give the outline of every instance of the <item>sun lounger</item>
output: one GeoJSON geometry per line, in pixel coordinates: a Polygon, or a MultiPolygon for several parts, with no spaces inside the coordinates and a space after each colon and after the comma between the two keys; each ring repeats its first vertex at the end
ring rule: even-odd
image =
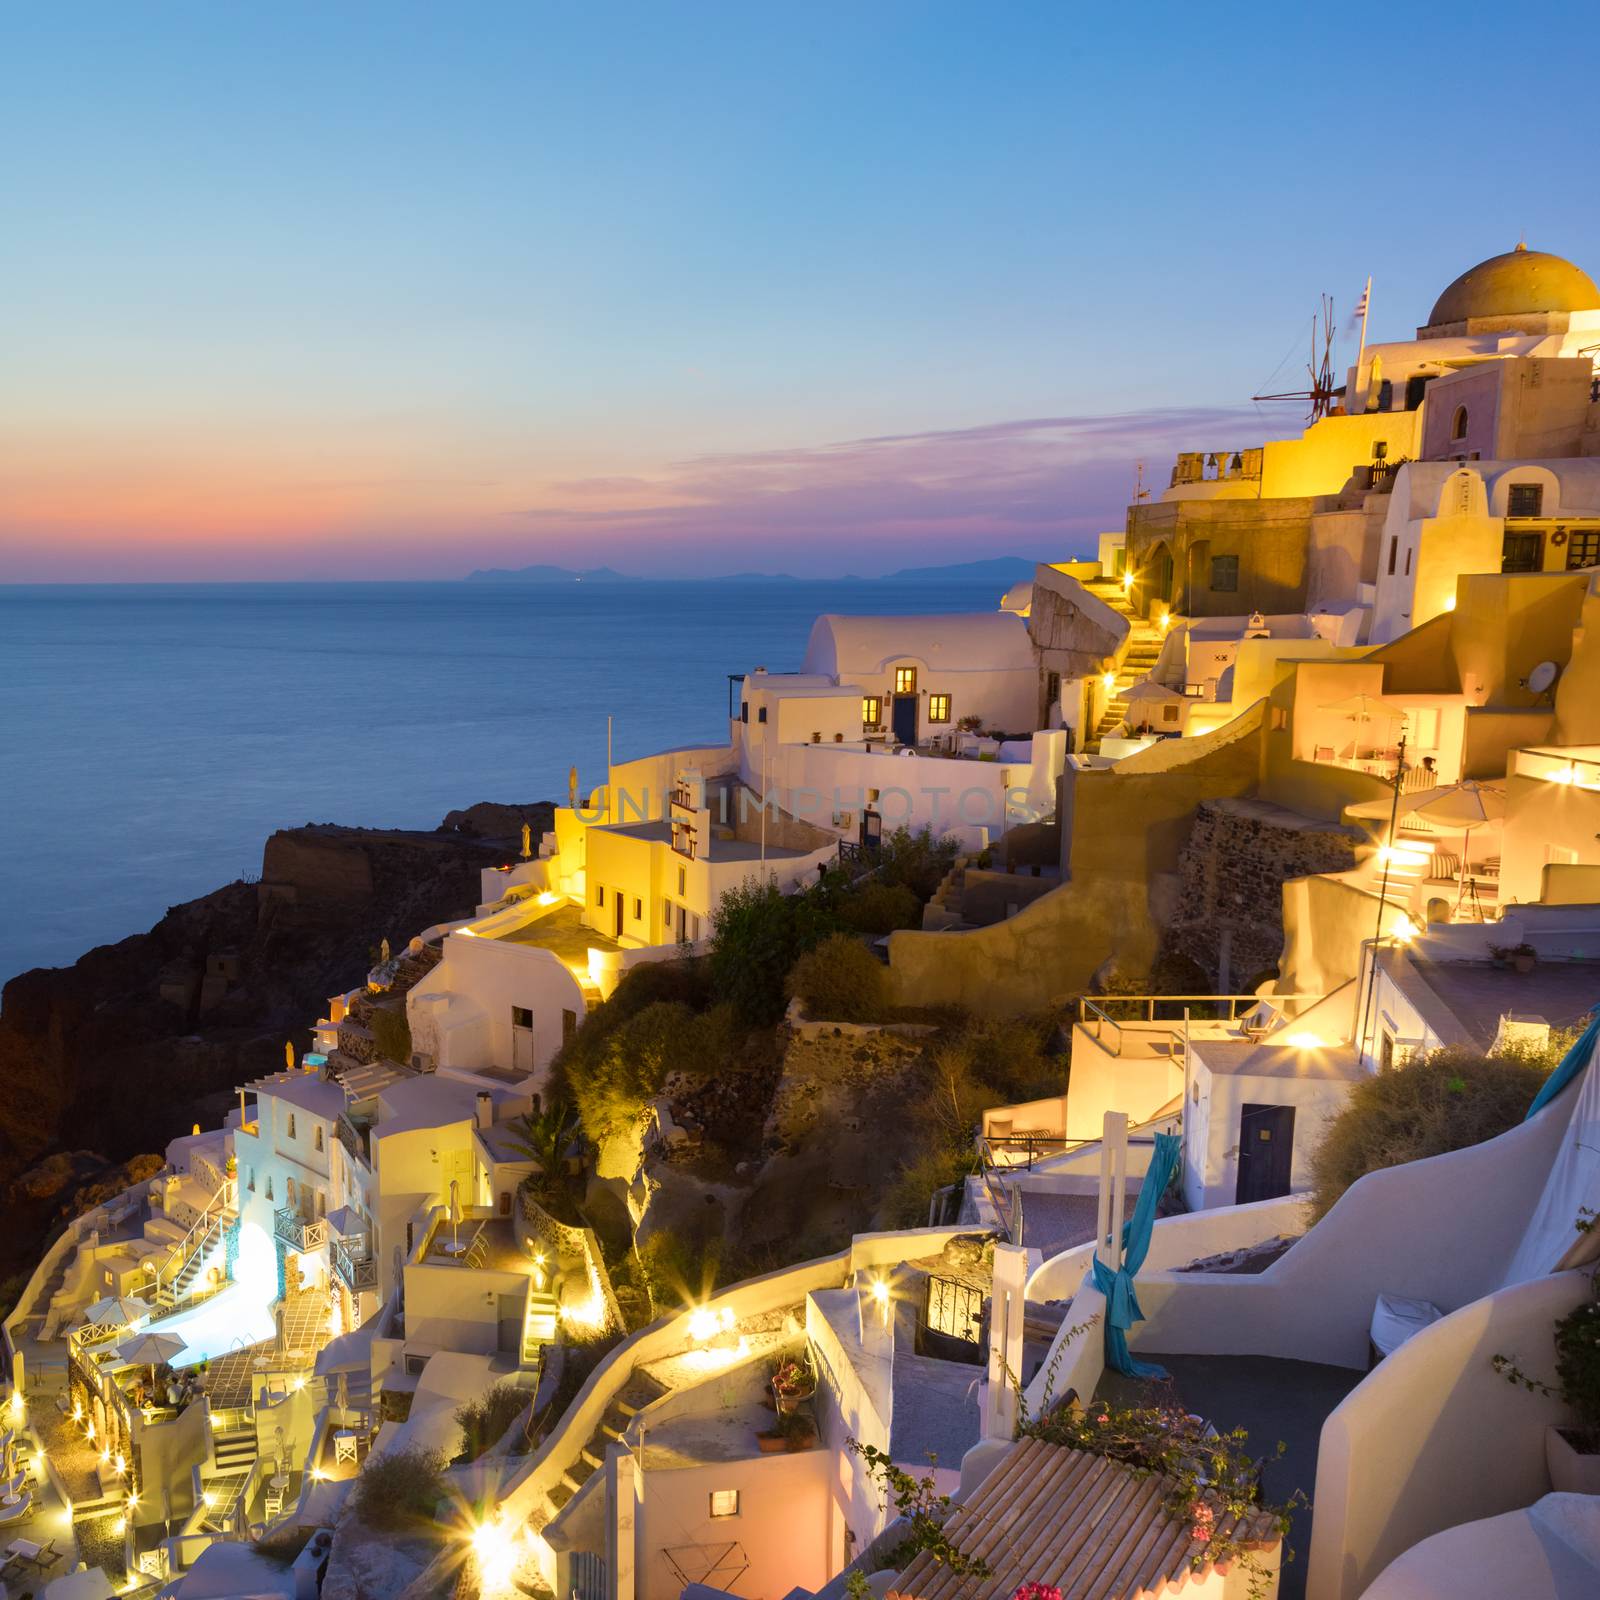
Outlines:
{"type": "Polygon", "coordinates": [[[31,1514],[32,1493],[26,1493],[9,1502],[0,1501],[0,1526],[24,1520],[31,1514]]]}

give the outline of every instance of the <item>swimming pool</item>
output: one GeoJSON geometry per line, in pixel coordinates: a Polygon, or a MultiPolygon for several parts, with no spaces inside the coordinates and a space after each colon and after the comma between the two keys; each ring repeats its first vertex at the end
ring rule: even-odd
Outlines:
{"type": "Polygon", "coordinates": [[[262,1299],[259,1291],[253,1292],[248,1284],[234,1283],[191,1309],[160,1321],[150,1330],[184,1339],[186,1349],[171,1363],[175,1368],[187,1367],[274,1336],[276,1329],[269,1299],[262,1299]]]}

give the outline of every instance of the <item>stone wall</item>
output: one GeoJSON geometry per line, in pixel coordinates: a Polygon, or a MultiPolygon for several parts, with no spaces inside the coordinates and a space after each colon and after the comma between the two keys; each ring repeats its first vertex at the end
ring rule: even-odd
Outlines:
{"type": "Polygon", "coordinates": [[[1290,879],[1353,868],[1361,836],[1356,829],[1308,818],[1264,801],[1246,798],[1220,798],[1200,803],[1180,858],[1178,905],[1165,942],[1166,949],[1194,960],[1205,970],[1218,992],[1231,992],[1277,966],[1284,946],[1283,884],[1290,879]]]}

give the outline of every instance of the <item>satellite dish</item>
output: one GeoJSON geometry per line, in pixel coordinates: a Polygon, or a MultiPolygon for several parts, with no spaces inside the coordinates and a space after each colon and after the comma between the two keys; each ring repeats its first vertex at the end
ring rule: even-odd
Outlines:
{"type": "Polygon", "coordinates": [[[1542,694],[1549,690],[1556,680],[1559,670],[1555,662],[1547,660],[1541,662],[1532,669],[1527,680],[1527,687],[1536,694],[1542,694]]]}

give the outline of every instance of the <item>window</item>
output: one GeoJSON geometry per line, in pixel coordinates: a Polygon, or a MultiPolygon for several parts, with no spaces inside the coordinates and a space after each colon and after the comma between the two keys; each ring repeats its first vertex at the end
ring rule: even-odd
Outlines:
{"type": "Polygon", "coordinates": [[[1541,516],[1543,485],[1520,483],[1509,486],[1507,513],[1509,518],[1533,518],[1541,516]]]}
{"type": "Polygon", "coordinates": [[[596,905],[602,908],[605,904],[605,890],[603,885],[596,885],[596,905]]]}
{"type": "Polygon", "coordinates": [[[740,719],[742,723],[748,724],[749,720],[749,709],[748,702],[741,702],[740,713],[740,719]]]}
{"type": "Polygon", "coordinates": [[[530,1030],[534,1027],[533,1013],[531,1008],[519,1006],[512,1006],[512,1027],[530,1030]]]}
{"type": "Polygon", "coordinates": [[[862,698],[862,716],[863,726],[869,728],[878,727],[881,723],[881,697],[870,695],[862,698]]]}
{"type": "Polygon", "coordinates": [[[1600,563],[1600,530],[1571,532],[1567,549],[1567,570],[1576,570],[1600,563]]]}
{"type": "Polygon", "coordinates": [[[951,698],[947,693],[933,693],[929,697],[928,721],[935,723],[946,723],[950,721],[951,698]]]}
{"type": "Polygon", "coordinates": [[[732,1489],[710,1491],[709,1500],[709,1513],[712,1519],[735,1517],[739,1515],[739,1491],[732,1489]]]}
{"type": "Polygon", "coordinates": [[[577,1012],[564,1008],[562,1012],[562,1039],[564,1045],[570,1042],[577,1032],[578,1022],[577,1012]]]}
{"type": "Polygon", "coordinates": [[[287,1125],[287,1137],[292,1140],[296,1138],[296,1118],[292,1111],[288,1114],[287,1125]]]}
{"type": "Polygon", "coordinates": [[[1543,535],[1537,532],[1507,532],[1504,537],[1503,548],[1502,571],[1506,573],[1535,572],[1542,569],[1543,535]]]}
{"type": "Polygon", "coordinates": [[[1431,377],[1427,375],[1412,375],[1407,379],[1405,393],[1405,410],[1414,412],[1421,406],[1425,397],[1425,391],[1431,377]]]}
{"type": "Polygon", "coordinates": [[[1396,571],[1398,551],[1398,536],[1392,536],[1388,555],[1387,570],[1388,575],[1394,575],[1396,571]]]}
{"type": "Polygon", "coordinates": [[[663,901],[663,923],[665,928],[670,931],[672,923],[673,911],[673,906],[671,901],[663,901]]]}
{"type": "Polygon", "coordinates": [[[1061,673],[1054,671],[1047,673],[1046,686],[1046,706],[1054,706],[1059,702],[1061,690],[1061,673]]]}
{"type": "Polygon", "coordinates": [[[1404,569],[1404,576],[1409,577],[1411,570],[1412,554],[1412,550],[1408,547],[1405,560],[1404,569]]]}
{"type": "Polygon", "coordinates": [[[895,693],[901,695],[915,694],[917,687],[915,667],[897,667],[895,671],[895,693]]]}
{"type": "Polygon", "coordinates": [[[767,723],[767,707],[763,704],[758,710],[758,723],[763,724],[767,723]]]}
{"type": "Polygon", "coordinates": [[[247,1185],[248,1192],[253,1194],[257,1192],[256,1185],[256,1178],[254,1168],[249,1169],[247,1185]]]}
{"type": "Polygon", "coordinates": [[[1462,440],[1466,438],[1468,426],[1468,412],[1464,406],[1458,406],[1452,418],[1451,436],[1452,440],[1462,440]]]}
{"type": "Polygon", "coordinates": [[[686,891],[686,869],[681,867],[678,870],[678,892],[681,897],[686,891]]]}
{"type": "Polygon", "coordinates": [[[315,1125],[314,1130],[314,1151],[321,1152],[325,1149],[324,1138],[324,1131],[323,1127],[320,1123],[315,1125]]]}
{"type": "Polygon", "coordinates": [[[272,1178],[269,1176],[266,1181],[265,1192],[265,1199],[270,1203],[274,1198],[272,1178]]]}
{"type": "Polygon", "coordinates": [[[633,903],[633,919],[637,921],[642,920],[643,916],[643,906],[641,898],[635,897],[633,903]]]}
{"type": "Polygon", "coordinates": [[[1239,556],[1235,555],[1218,555],[1211,558],[1210,588],[1215,592],[1233,593],[1238,591],[1239,556]]]}

